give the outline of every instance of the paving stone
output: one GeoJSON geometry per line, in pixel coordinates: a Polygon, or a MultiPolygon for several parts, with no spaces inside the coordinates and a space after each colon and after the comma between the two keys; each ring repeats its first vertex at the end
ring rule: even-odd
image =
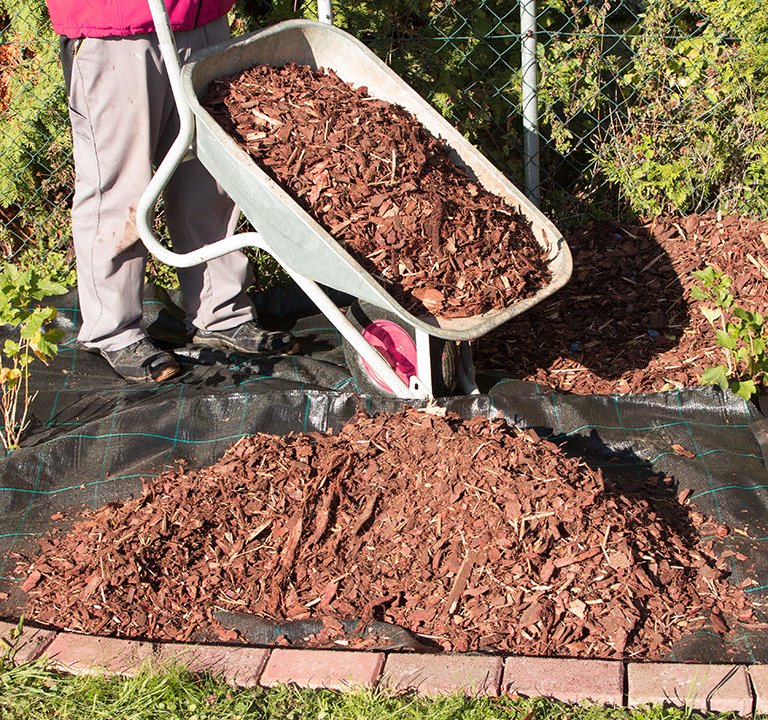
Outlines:
{"type": "Polygon", "coordinates": [[[378,679],[384,662],[384,653],[355,651],[313,650],[278,648],[272,650],[259,684],[269,687],[278,684],[292,684],[309,688],[324,688],[341,690],[356,687],[374,687],[378,679]]]}
{"type": "Polygon", "coordinates": [[[149,642],[83,635],[72,633],[58,633],[45,652],[53,662],[63,670],[74,674],[97,673],[132,675],[144,664],[153,661],[153,647],[149,642]]]}
{"type": "Polygon", "coordinates": [[[587,702],[613,706],[622,706],[624,696],[624,672],[623,663],[616,661],[519,657],[515,656],[506,658],[501,686],[503,692],[513,695],[532,697],[547,697],[570,703],[587,702]]]}
{"type": "Polygon", "coordinates": [[[14,659],[16,663],[27,662],[38,658],[55,637],[55,631],[23,626],[20,637],[14,637],[19,623],[0,621],[0,656],[8,647],[13,647],[14,659]]]}
{"type": "Polygon", "coordinates": [[[628,703],[632,706],[652,704],[665,704],[711,712],[735,712],[741,715],[751,715],[753,706],[753,697],[746,667],[741,665],[662,663],[629,663],[628,668],[628,703]]]}
{"type": "Polygon", "coordinates": [[[768,665],[752,665],[748,667],[748,673],[750,677],[754,698],[755,706],[754,708],[755,714],[768,714],[768,665]]]}
{"type": "Polygon", "coordinates": [[[420,694],[431,696],[460,693],[476,696],[498,696],[503,665],[501,657],[477,656],[460,654],[452,655],[439,655],[404,653],[391,653],[387,655],[382,675],[381,685],[397,691],[415,691],[420,694]]]}
{"type": "Polygon", "coordinates": [[[207,673],[222,678],[227,684],[242,687],[252,687],[256,686],[269,657],[270,651],[266,649],[234,646],[199,645],[176,643],[164,643],[156,646],[155,664],[160,667],[166,667],[172,665],[182,665],[194,673],[207,673]]]}

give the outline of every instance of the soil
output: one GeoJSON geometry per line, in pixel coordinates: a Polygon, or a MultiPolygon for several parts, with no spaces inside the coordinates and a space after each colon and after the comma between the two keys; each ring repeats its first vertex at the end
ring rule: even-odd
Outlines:
{"type": "Polygon", "coordinates": [[[365,87],[357,88],[341,81],[333,72],[315,72],[305,66],[290,65],[280,68],[261,66],[215,81],[203,103],[212,115],[283,188],[410,312],[446,317],[468,317],[507,306],[538,291],[549,279],[545,249],[537,242],[526,218],[501,198],[486,191],[450,160],[444,143],[434,138],[414,117],[398,106],[371,97],[365,87]]]}
{"type": "Polygon", "coordinates": [[[518,318],[478,340],[473,349],[476,364],[480,369],[497,371],[508,377],[538,382],[557,390],[581,394],[650,392],[698,385],[702,371],[726,361],[721,347],[715,342],[715,333],[701,312],[701,303],[689,294],[695,280],[691,273],[712,263],[735,280],[731,289],[739,306],[768,315],[768,221],[712,213],[683,217],[664,217],[648,223],[593,223],[565,236],[574,260],[573,277],[563,289],[518,318]]]}
{"type": "Polygon", "coordinates": [[[655,660],[680,636],[705,628],[721,634],[756,623],[753,609],[743,589],[755,581],[746,579],[738,588],[728,582],[728,563],[747,560],[731,550],[717,555],[715,542],[730,530],[708,520],[676,493],[671,479],[652,476],[633,486],[615,486],[581,459],[566,456],[557,445],[482,416],[467,421],[440,411],[403,410],[397,414],[357,415],[337,434],[258,435],[240,440],[213,467],[194,470],[180,466],[146,482],[141,498],[87,512],[67,531],[55,532],[39,542],[41,555],[18,566],[28,598],[26,619],[78,631],[168,640],[211,639],[237,641],[238,635],[218,624],[215,613],[244,613],[277,620],[323,619],[327,628],[342,627],[341,620],[385,621],[417,633],[420,641],[450,651],[488,650],[534,655],[617,658],[634,654],[655,660]]]}

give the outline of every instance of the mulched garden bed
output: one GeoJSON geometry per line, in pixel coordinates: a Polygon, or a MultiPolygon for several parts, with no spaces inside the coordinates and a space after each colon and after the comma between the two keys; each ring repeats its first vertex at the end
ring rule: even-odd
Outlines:
{"type": "MultiPolygon", "coordinates": [[[[498,198],[469,181],[465,174],[448,160],[445,148],[403,109],[368,97],[366,88],[353,88],[331,73],[315,73],[305,67],[258,67],[214,83],[206,101],[211,114],[335,237],[409,310],[450,317],[473,316],[531,294],[549,280],[542,256],[525,219],[498,198]]],[[[574,259],[574,274],[567,286],[551,298],[473,343],[477,368],[579,394],[647,392],[695,386],[705,369],[723,362],[723,353],[697,302],[691,298],[692,271],[713,263],[734,279],[733,293],[744,308],[768,314],[768,222],[711,213],[628,223],[595,222],[565,235],[574,259]]]]}
{"type": "Polygon", "coordinates": [[[582,394],[646,392],[697,386],[702,371],[724,362],[723,350],[715,343],[715,333],[701,312],[701,302],[691,299],[692,271],[713,263],[735,280],[731,289],[739,305],[768,315],[768,221],[709,213],[684,217],[662,217],[653,222],[628,224],[592,223],[566,236],[574,261],[573,277],[562,290],[524,314],[475,342],[474,359],[479,368],[498,371],[506,376],[535,381],[558,390],[582,394]]]}
{"type": "Polygon", "coordinates": [[[324,618],[331,629],[344,619],[381,620],[402,626],[446,650],[486,650],[538,655],[614,658],[637,654],[647,659],[659,658],[681,636],[706,627],[720,633],[756,622],[747,594],[728,582],[728,563],[747,559],[730,550],[717,555],[715,542],[730,530],[708,520],[675,494],[671,478],[649,477],[636,486],[615,486],[581,459],[567,456],[555,444],[481,416],[467,421],[445,413],[405,409],[397,414],[357,415],[337,434],[258,435],[240,440],[214,466],[196,470],[179,467],[146,482],[142,497],[85,513],[68,532],[55,532],[39,542],[41,555],[18,565],[28,596],[26,619],[89,633],[172,640],[237,638],[213,619],[217,609],[282,620],[324,618]]]}
{"type": "Polygon", "coordinates": [[[449,159],[447,148],[401,107],[371,97],[365,87],[355,88],[339,79],[333,72],[315,72],[305,66],[288,65],[282,68],[259,66],[215,81],[203,103],[212,115],[295,200],[350,252],[408,311],[446,317],[468,317],[506,306],[537,291],[550,280],[544,251],[536,240],[526,218],[499,197],[486,191],[449,159]]]}

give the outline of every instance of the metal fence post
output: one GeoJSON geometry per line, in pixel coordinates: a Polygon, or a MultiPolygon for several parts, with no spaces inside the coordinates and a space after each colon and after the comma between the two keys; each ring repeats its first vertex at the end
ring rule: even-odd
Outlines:
{"type": "Polygon", "coordinates": [[[523,155],[525,192],[529,199],[538,207],[540,206],[540,171],[539,138],[538,87],[538,67],[536,53],[537,44],[536,31],[536,0],[520,0],[522,90],[523,130],[523,155]]]}
{"type": "Polygon", "coordinates": [[[320,21],[329,24],[333,25],[332,7],[331,0],[317,0],[317,7],[318,17],[320,21]]]}

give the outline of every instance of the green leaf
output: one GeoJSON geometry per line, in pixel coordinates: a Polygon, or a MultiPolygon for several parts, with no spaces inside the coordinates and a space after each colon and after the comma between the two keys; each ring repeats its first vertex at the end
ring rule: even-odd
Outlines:
{"type": "Polygon", "coordinates": [[[714,284],[715,280],[715,271],[712,266],[708,266],[701,270],[696,270],[692,272],[692,275],[703,283],[705,287],[710,287],[714,284]]]}
{"type": "Polygon", "coordinates": [[[709,322],[713,324],[722,317],[722,311],[717,308],[712,308],[704,306],[700,308],[702,313],[709,322]]]}
{"type": "Polygon", "coordinates": [[[702,373],[700,380],[702,384],[710,384],[719,386],[723,390],[727,390],[729,386],[728,384],[727,367],[720,365],[710,368],[709,368],[702,373]]]}
{"type": "Polygon", "coordinates": [[[11,358],[15,356],[19,351],[20,346],[17,342],[7,339],[4,344],[3,351],[6,357],[11,358]]]}
{"type": "MultiPolygon", "coordinates": [[[[46,342],[53,344],[58,344],[65,336],[65,331],[59,328],[51,328],[45,332],[43,336],[46,342]]],[[[58,352],[58,346],[57,349],[58,352]]]]}
{"type": "Polygon", "coordinates": [[[727,332],[723,330],[716,330],[716,337],[718,344],[727,349],[732,350],[736,348],[737,341],[732,335],[727,332]]]}
{"type": "Polygon", "coordinates": [[[692,286],[690,291],[691,297],[697,300],[705,300],[709,298],[709,293],[706,292],[698,286],[692,286]]]}
{"type": "Polygon", "coordinates": [[[44,297],[54,296],[64,294],[68,291],[67,287],[59,283],[53,281],[47,278],[43,278],[38,282],[38,287],[44,297]]]}
{"type": "Polygon", "coordinates": [[[20,336],[24,339],[31,340],[35,335],[39,333],[45,320],[44,314],[35,312],[29,316],[20,329],[20,336]]]}
{"type": "Polygon", "coordinates": [[[40,335],[31,346],[31,348],[37,358],[45,362],[49,359],[53,358],[57,353],[58,349],[57,344],[47,341],[43,335],[40,335]]]}
{"type": "Polygon", "coordinates": [[[751,380],[732,380],[730,384],[731,390],[738,396],[745,400],[749,400],[757,391],[757,387],[755,382],[751,380]]]}

